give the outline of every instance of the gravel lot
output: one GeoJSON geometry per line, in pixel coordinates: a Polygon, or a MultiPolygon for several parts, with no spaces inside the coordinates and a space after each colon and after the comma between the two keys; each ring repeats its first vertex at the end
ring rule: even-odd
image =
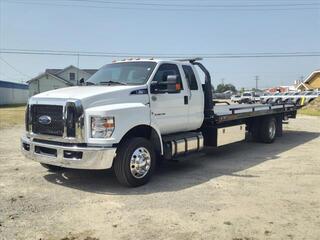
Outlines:
{"type": "Polygon", "coordinates": [[[320,239],[320,117],[300,117],[290,120],[290,124],[285,126],[284,136],[271,145],[247,142],[232,145],[215,150],[209,150],[204,156],[178,163],[167,163],[162,166],[148,185],[133,189],[124,188],[118,184],[110,171],[90,171],[68,170],[57,173],[50,173],[38,164],[22,157],[19,148],[19,137],[23,131],[23,127],[0,129],[0,239],[48,239],[69,240],[84,239],[88,240],[99,239],[214,239],[320,239]]]}

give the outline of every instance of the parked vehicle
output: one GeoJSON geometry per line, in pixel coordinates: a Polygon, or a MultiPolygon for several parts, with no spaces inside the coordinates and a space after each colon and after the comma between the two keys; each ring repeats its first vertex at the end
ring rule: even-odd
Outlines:
{"type": "Polygon", "coordinates": [[[241,95],[232,95],[231,98],[231,102],[235,103],[239,103],[241,99],[241,95]]]}
{"type": "Polygon", "coordinates": [[[260,102],[260,97],[257,93],[253,92],[244,92],[241,96],[240,100],[237,102],[242,103],[248,103],[250,104],[260,102]]]}
{"type": "Polygon", "coordinates": [[[236,106],[232,105],[214,105],[212,98],[211,80],[210,75],[205,66],[196,59],[173,61],[150,59],[116,61],[103,67],[86,82],[86,86],[71,87],[45,92],[31,97],[27,106],[25,122],[26,132],[21,139],[21,146],[22,152],[26,157],[41,163],[45,167],[52,171],[56,171],[62,168],[91,169],[107,169],[112,168],[119,182],[124,185],[133,187],[142,185],[148,182],[153,175],[157,162],[164,160],[182,159],[191,154],[196,154],[200,152],[206,147],[217,147],[244,140],[248,130],[253,140],[266,143],[272,143],[277,137],[282,135],[282,121],[295,117],[297,108],[292,104],[273,106],[258,104],[236,106]],[[206,78],[204,84],[200,80],[197,69],[201,70],[206,78]]]}
{"type": "Polygon", "coordinates": [[[269,98],[267,101],[267,103],[283,104],[284,103],[293,103],[297,105],[303,105],[307,104],[317,98],[318,96],[317,92],[309,91],[305,91],[307,92],[288,92],[286,93],[273,95],[271,99],[269,98]]]}
{"type": "Polygon", "coordinates": [[[261,102],[264,103],[266,103],[271,104],[276,102],[276,98],[277,100],[281,95],[282,94],[278,92],[276,93],[271,94],[263,96],[262,97],[261,102]]]}

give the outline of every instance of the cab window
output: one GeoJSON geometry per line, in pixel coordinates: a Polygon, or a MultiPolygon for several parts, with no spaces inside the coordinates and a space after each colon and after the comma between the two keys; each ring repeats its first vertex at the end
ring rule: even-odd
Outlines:
{"type": "Polygon", "coordinates": [[[178,68],[177,65],[173,64],[162,64],[158,69],[154,77],[153,81],[155,81],[159,83],[168,81],[167,80],[167,76],[172,75],[176,75],[178,79],[179,84],[180,82],[181,89],[183,89],[182,81],[181,80],[181,76],[178,68]]]}
{"type": "Polygon", "coordinates": [[[182,67],[184,72],[190,88],[190,90],[198,90],[198,86],[194,72],[192,68],[190,67],[192,66],[184,65],[182,67]]]}

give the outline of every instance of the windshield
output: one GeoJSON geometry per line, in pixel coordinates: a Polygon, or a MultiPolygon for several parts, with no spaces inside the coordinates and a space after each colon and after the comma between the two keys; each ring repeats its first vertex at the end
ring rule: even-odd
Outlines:
{"type": "Polygon", "coordinates": [[[86,85],[108,85],[112,84],[131,85],[141,85],[146,83],[155,67],[157,63],[153,62],[123,62],[110,64],[104,66],[97,72],[86,81],[86,85]]]}
{"type": "Polygon", "coordinates": [[[251,96],[251,93],[243,93],[243,96],[251,96]]]}

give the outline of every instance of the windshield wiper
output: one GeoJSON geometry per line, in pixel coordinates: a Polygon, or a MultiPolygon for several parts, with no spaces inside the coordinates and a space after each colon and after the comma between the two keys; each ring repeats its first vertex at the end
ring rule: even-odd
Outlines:
{"type": "Polygon", "coordinates": [[[103,81],[99,83],[103,85],[104,84],[108,84],[109,85],[114,84],[127,85],[126,83],[115,81],[109,80],[111,81],[103,81]]]}

